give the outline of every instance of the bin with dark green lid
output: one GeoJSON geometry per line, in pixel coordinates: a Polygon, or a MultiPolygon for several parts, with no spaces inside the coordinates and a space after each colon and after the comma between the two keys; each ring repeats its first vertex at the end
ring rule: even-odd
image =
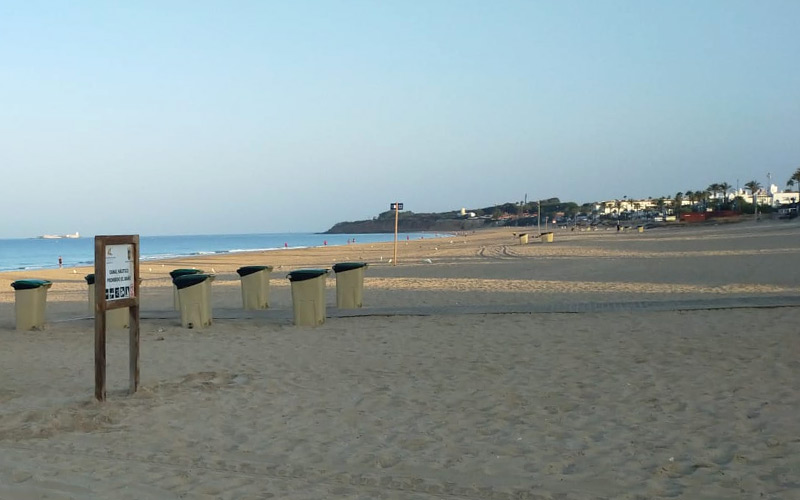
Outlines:
{"type": "Polygon", "coordinates": [[[341,309],[348,309],[361,308],[363,304],[363,281],[367,263],[363,262],[345,262],[334,264],[333,269],[336,274],[336,287],[337,307],[341,309]]]}
{"type": "Polygon", "coordinates": [[[47,290],[52,286],[52,282],[47,280],[33,279],[23,279],[12,282],[11,285],[15,292],[15,311],[16,329],[25,331],[32,330],[39,330],[44,329],[45,323],[45,311],[47,290]]]}
{"type": "Polygon", "coordinates": [[[172,270],[169,274],[173,279],[180,276],[186,275],[199,274],[203,274],[203,270],[197,269],[179,268],[181,269],[176,269],[172,270]]]}
{"type": "MultiPolygon", "coordinates": [[[[130,315],[129,308],[126,307],[122,308],[106,309],[106,324],[107,328],[118,329],[128,328],[130,315]]],[[[95,274],[93,273],[85,276],[84,278],[88,286],[88,307],[90,314],[95,315],[95,289],[96,281],[95,274]]]]}
{"type": "Polygon", "coordinates": [[[11,285],[15,290],[25,290],[36,289],[44,286],[49,287],[53,283],[47,280],[33,279],[23,279],[12,282],[11,285]]]}
{"type": "MultiPolygon", "coordinates": [[[[188,275],[199,274],[203,274],[203,271],[199,269],[179,268],[180,269],[175,269],[169,272],[170,276],[173,280],[177,277],[188,275]]],[[[173,305],[175,310],[180,310],[180,299],[177,287],[173,286],[173,305]]]]}
{"type": "Polygon", "coordinates": [[[345,272],[348,271],[367,267],[368,264],[365,262],[344,262],[338,263],[333,265],[332,268],[335,273],[345,272]]]}
{"type": "Polygon", "coordinates": [[[183,275],[173,278],[173,283],[178,290],[179,290],[205,282],[208,279],[209,275],[205,274],[190,274],[186,275],[183,275]]]}
{"type": "Polygon", "coordinates": [[[179,304],[182,326],[189,328],[201,328],[212,324],[212,314],[210,296],[211,283],[214,279],[214,275],[198,273],[196,274],[185,274],[174,277],[173,282],[179,297],[179,304]]]}
{"type": "Polygon", "coordinates": [[[290,272],[286,277],[292,282],[299,282],[311,279],[315,279],[328,274],[329,270],[325,269],[299,269],[290,272]]]}
{"type": "Polygon", "coordinates": [[[326,314],[325,291],[325,281],[329,272],[329,269],[298,269],[290,272],[287,276],[291,284],[294,319],[295,325],[304,326],[316,326],[324,323],[326,314]]]}
{"type": "Polygon", "coordinates": [[[269,306],[269,280],[272,266],[254,266],[244,266],[237,269],[237,273],[240,277],[243,306],[243,310],[254,310],[267,309],[269,306]]]}

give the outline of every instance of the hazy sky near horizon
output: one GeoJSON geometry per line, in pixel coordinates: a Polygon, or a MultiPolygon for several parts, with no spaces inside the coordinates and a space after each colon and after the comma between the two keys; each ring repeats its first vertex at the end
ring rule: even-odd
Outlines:
{"type": "Polygon", "coordinates": [[[414,213],[477,208],[505,202],[555,197],[580,203],[607,199],[656,197],[724,181],[734,186],[754,179],[766,185],[769,177],[782,189],[800,161],[800,1],[609,1],[414,0],[386,1],[268,1],[0,2],[0,159],[3,201],[0,237],[28,237],[46,233],[119,234],[175,234],[322,231],[339,221],[372,218],[398,200],[414,213]]]}

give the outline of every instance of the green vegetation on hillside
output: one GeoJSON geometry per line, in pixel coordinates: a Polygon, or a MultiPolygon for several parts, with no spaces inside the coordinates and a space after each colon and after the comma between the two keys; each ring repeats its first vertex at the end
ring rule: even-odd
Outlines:
{"type": "MultiPolygon", "coordinates": [[[[463,215],[460,211],[453,211],[434,213],[417,213],[410,211],[402,211],[398,213],[398,230],[402,232],[431,231],[450,231],[471,230],[491,226],[533,225],[539,221],[539,202],[508,203],[475,209],[467,209],[463,215]]],[[[373,233],[394,231],[395,211],[389,210],[379,214],[371,220],[367,220],[338,223],[328,230],[327,233],[373,233]]],[[[592,204],[579,205],[573,202],[561,202],[557,197],[541,201],[542,220],[560,217],[573,217],[581,213],[591,214],[592,204]]]]}

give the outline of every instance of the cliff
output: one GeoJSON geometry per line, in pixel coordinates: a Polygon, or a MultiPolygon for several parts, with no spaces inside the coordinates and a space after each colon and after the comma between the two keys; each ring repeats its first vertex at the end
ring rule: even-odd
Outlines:
{"type": "MultiPolygon", "coordinates": [[[[531,215],[534,209],[541,209],[544,217],[551,217],[555,214],[570,210],[574,213],[578,211],[578,206],[571,202],[562,203],[557,197],[541,201],[523,204],[519,203],[508,203],[466,211],[466,210],[435,213],[416,213],[409,211],[399,211],[398,232],[452,232],[474,230],[488,227],[534,225],[538,222],[538,218],[531,215]]],[[[370,220],[339,222],[329,229],[323,234],[394,233],[395,211],[389,209],[370,220]]]]}
{"type": "MultiPolygon", "coordinates": [[[[493,221],[485,219],[447,218],[431,215],[416,214],[416,216],[409,216],[401,217],[398,222],[398,232],[451,232],[477,229],[489,226],[493,221]]],[[[367,220],[337,223],[324,233],[328,234],[352,234],[375,233],[393,233],[395,221],[393,214],[391,218],[378,218],[367,220]]]]}

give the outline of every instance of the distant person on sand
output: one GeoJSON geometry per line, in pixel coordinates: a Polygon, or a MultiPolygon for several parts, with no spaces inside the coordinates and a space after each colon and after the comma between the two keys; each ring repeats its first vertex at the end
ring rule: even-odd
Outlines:
{"type": "Polygon", "coordinates": [[[63,267],[63,263],[62,258],[60,255],[58,258],[58,267],[61,268],[63,267]]]}

